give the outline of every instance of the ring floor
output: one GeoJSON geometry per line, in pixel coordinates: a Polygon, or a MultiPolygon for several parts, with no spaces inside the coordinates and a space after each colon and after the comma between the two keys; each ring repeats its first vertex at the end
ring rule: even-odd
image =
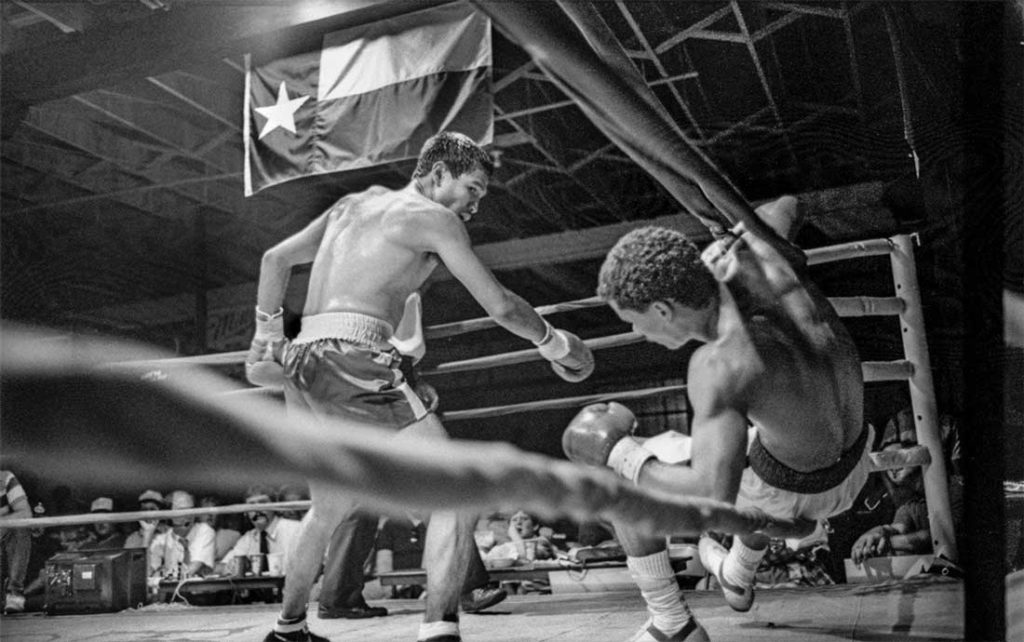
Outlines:
{"type": "MultiPolygon", "coordinates": [[[[918,576],[912,579],[881,584],[852,584],[803,589],[775,589],[758,591],[754,607],[747,613],[732,612],[717,591],[686,591],[686,597],[697,617],[715,641],[926,640],[963,640],[963,584],[957,579],[918,576]]],[[[4,617],[0,623],[0,638],[14,642],[73,641],[134,642],[142,641],[179,642],[214,640],[253,642],[262,639],[275,620],[279,604],[212,607],[166,604],[108,614],[64,615],[23,614],[4,617]]],[[[484,613],[461,616],[462,638],[467,642],[540,642],[547,641],[620,642],[630,637],[648,616],[637,592],[606,592],[562,595],[513,596],[484,613]]],[[[318,620],[314,603],[310,609],[310,629],[337,642],[414,642],[424,603],[416,600],[380,600],[372,603],[388,607],[390,616],[364,620],[318,620]]]]}

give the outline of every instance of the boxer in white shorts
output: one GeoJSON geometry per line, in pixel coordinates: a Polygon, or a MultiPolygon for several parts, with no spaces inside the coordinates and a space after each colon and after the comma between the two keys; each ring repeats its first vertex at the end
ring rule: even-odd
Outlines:
{"type": "MultiPolygon", "coordinates": [[[[598,293],[635,332],[670,349],[679,349],[693,339],[702,343],[691,356],[687,369],[687,392],[693,411],[690,429],[692,450],[690,463],[663,463],[630,434],[636,419],[623,405],[600,404],[586,408],[567,427],[562,444],[571,460],[607,466],[641,486],[678,495],[699,496],[752,506],[780,518],[821,518],[845,508],[865,481],[870,432],[863,422],[863,381],[860,360],[852,339],[830,303],[809,280],[803,255],[787,241],[799,216],[795,198],[784,197],[755,212],[771,229],[759,236],[741,224],[701,252],[680,232],[654,226],[631,231],[616,243],[600,270],[598,293]],[[747,438],[750,426],[757,426],[753,441],[747,438]]],[[[664,539],[643,536],[628,524],[616,524],[616,533],[652,617],[631,639],[637,642],[708,640],[707,633],[691,615],[674,578],[664,539]]],[[[728,551],[710,537],[702,537],[699,545],[703,566],[716,575],[732,608],[742,611],[752,606],[754,574],[770,540],[766,533],[739,534],[728,551]]]]}

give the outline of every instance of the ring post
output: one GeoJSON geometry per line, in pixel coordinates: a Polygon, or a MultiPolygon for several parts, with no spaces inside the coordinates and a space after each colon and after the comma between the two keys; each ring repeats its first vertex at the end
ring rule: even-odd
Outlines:
{"type": "Polygon", "coordinates": [[[899,317],[905,357],[914,364],[913,375],[908,381],[918,443],[930,451],[931,463],[923,467],[924,487],[934,554],[943,556],[950,561],[957,562],[958,558],[949,499],[948,480],[941,436],[939,429],[932,372],[926,338],[920,291],[917,280],[912,235],[903,234],[892,237],[894,249],[890,256],[896,295],[907,303],[899,317]]]}

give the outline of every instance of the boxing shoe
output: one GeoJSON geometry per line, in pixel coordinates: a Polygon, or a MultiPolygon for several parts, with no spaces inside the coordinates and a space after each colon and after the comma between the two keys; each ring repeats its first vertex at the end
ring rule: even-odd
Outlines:
{"type": "Polygon", "coordinates": [[[5,614],[22,613],[25,609],[25,596],[13,593],[7,593],[5,597],[5,604],[3,610],[5,614]]]}
{"type": "Polygon", "coordinates": [[[285,633],[281,633],[276,631],[272,631],[264,638],[264,642],[331,642],[328,638],[314,634],[306,628],[300,631],[285,633]]]}
{"type": "Polygon", "coordinates": [[[709,536],[705,535],[700,538],[698,546],[700,560],[706,571],[713,574],[721,587],[726,601],[733,610],[740,612],[749,611],[754,600],[754,589],[752,585],[739,585],[731,583],[725,579],[722,572],[723,566],[728,555],[728,550],[709,536]]]}
{"type": "Polygon", "coordinates": [[[462,595],[460,599],[462,610],[466,613],[475,613],[481,611],[497,604],[504,600],[507,596],[507,591],[500,588],[493,588],[481,587],[473,590],[462,595]]]}
{"type": "Polygon", "coordinates": [[[630,435],[637,424],[632,412],[621,404],[613,402],[588,405],[570,422],[563,434],[562,443],[564,452],[571,461],[599,466],[607,466],[631,481],[635,481],[643,464],[655,456],[630,435]]]}
{"type": "Polygon", "coordinates": [[[679,631],[671,635],[664,633],[653,624],[653,619],[649,618],[636,634],[626,642],[711,642],[705,629],[692,616],[679,631]]]}
{"type": "Polygon", "coordinates": [[[369,606],[364,600],[362,603],[347,607],[341,608],[329,608],[322,605],[318,608],[318,617],[321,619],[361,619],[388,616],[388,611],[386,608],[369,606]]]}

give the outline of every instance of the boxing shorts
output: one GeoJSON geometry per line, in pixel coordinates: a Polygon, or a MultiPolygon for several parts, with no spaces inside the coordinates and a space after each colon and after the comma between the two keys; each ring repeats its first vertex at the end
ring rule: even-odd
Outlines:
{"type": "MultiPolygon", "coordinates": [[[[867,424],[858,439],[832,465],[822,469],[805,473],[791,469],[780,462],[764,449],[754,427],[748,428],[748,465],[743,471],[736,506],[741,508],[756,507],[775,517],[786,519],[797,517],[816,520],[840,513],[850,508],[864,484],[872,468],[869,445],[873,443],[873,428],[867,424]]],[[[667,431],[643,441],[643,445],[665,463],[690,463],[692,439],[688,436],[674,431],[667,431]]]]}
{"type": "Polygon", "coordinates": [[[873,442],[873,428],[866,424],[858,438],[831,466],[808,472],[796,471],[779,462],[761,444],[754,427],[750,429],[748,451],[748,467],[744,469],[736,505],[739,509],[754,506],[764,510],[767,514],[781,518],[799,517],[810,520],[817,520],[838,514],[850,508],[871,472],[870,446],[873,442]]]}
{"type": "Polygon", "coordinates": [[[344,417],[400,430],[426,416],[428,411],[401,371],[401,355],[389,342],[394,330],[386,321],[365,314],[344,312],[320,314],[304,317],[299,335],[290,343],[283,360],[286,380],[285,395],[289,408],[305,409],[320,417],[344,417]]]}

